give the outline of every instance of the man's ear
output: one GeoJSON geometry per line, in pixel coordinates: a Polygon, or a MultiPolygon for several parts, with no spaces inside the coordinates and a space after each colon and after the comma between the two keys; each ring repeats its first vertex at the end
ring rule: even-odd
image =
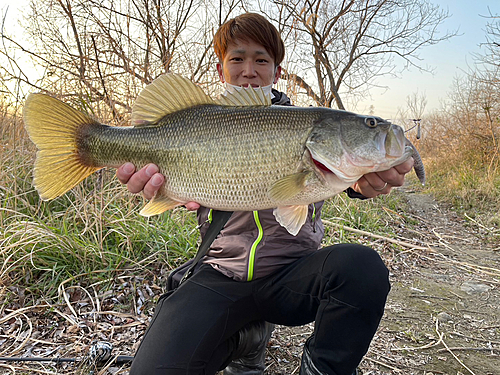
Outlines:
{"type": "Polygon", "coordinates": [[[223,67],[221,63],[217,63],[216,66],[217,72],[218,70],[219,77],[221,82],[224,83],[225,81],[223,73],[223,67]]]}
{"type": "Polygon", "coordinates": [[[274,79],[273,84],[276,84],[278,81],[281,75],[281,70],[282,70],[280,65],[276,67],[275,75],[274,79]]]}

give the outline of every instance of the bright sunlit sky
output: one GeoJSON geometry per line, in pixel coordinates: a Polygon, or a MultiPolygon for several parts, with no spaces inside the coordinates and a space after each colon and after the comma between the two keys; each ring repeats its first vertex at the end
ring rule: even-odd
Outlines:
{"type": "MultiPolygon", "coordinates": [[[[487,17],[490,13],[500,15],[500,0],[436,0],[432,2],[439,5],[444,9],[448,10],[451,15],[440,28],[440,35],[457,30],[459,35],[447,41],[441,42],[434,46],[426,47],[420,51],[421,65],[428,66],[433,69],[433,73],[423,73],[414,68],[404,72],[400,78],[381,77],[376,81],[377,85],[387,87],[389,89],[371,89],[371,97],[357,104],[357,108],[346,108],[362,113],[368,113],[370,106],[374,106],[376,115],[387,118],[395,118],[399,110],[406,108],[406,97],[417,92],[427,98],[426,112],[441,108],[441,102],[446,99],[449,92],[454,78],[463,74],[473,63],[472,53],[480,52],[485,49],[480,47],[480,44],[485,42],[485,26],[488,21],[487,17]]],[[[8,5],[9,7],[8,16],[6,22],[7,26],[17,25],[14,20],[20,16],[16,7],[25,7],[29,0],[0,0],[0,10],[3,15],[8,5]]]]}

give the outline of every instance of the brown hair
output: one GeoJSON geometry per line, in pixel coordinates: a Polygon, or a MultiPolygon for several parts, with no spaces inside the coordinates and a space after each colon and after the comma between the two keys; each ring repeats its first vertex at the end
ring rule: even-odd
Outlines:
{"type": "Polygon", "coordinates": [[[222,62],[226,53],[229,43],[233,42],[238,39],[247,41],[250,40],[263,46],[273,59],[276,66],[280,65],[284,58],[285,49],[284,44],[278,31],[265,17],[255,13],[245,13],[229,20],[222,25],[215,34],[213,43],[215,52],[221,62],[222,62]]]}

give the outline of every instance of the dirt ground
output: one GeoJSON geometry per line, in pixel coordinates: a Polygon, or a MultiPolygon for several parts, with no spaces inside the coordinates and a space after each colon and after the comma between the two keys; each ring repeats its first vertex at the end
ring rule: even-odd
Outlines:
{"type": "MultiPolygon", "coordinates": [[[[407,245],[399,252],[391,252],[383,240],[366,241],[380,252],[390,270],[392,287],[381,324],[369,350],[359,367],[364,375],[374,374],[457,375],[465,374],[488,375],[500,375],[500,232],[458,215],[446,205],[439,204],[430,196],[404,188],[401,192],[411,208],[411,216],[418,221],[416,229],[409,230],[402,225],[398,231],[402,242],[416,244],[417,249],[407,245]]],[[[297,328],[280,327],[273,335],[269,350],[269,374],[298,374],[302,345],[314,328],[310,326],[297,328]]]]}
{"type": "MultiPolygon", "coordinates": [[[[437,203],[432,197],[407,188],[399,191],[412,209],[410,216],[419,224],[409,230],[402,220],[397,229],[399,242],[403,245],[397,251],[384,239],[368,235],[363,236],[363,242],[377,249],[390,269],[392,287],[381,324],[369,350],[359,367],[363,374],[413,374],[423,375],[450,374],[500,375],[500,231],[483,225],[456,213],[445,205],[437,203]]],[[[133,353],[147,325],[153,306],[149,301],[160,294],[158,275],[164,275],[166,271],[160,269],[151,276],[143,278],[122,276],[115,280],[115,287],[100,294],[98,286],[60,288],[68,300],[56,305],[42,302],[36,307],[11,306],[2,309],[0,317],[0,356],[14,356],[77,357],[77,364],[67,363],[56,365],[49,363],[0,362],[0,373],[33,374],[62,374],[87,373],[82,364],[93,341],[109,341],[114,345],[113,355],[129,355],[133,353]],[[131,299],[136,314],[118,309],[131,299]]],[[[266,374],[298,374],[303,344],[313,329],[312,325],[298,327],[276,327],[268,347],[266,374]]],[[[128,374],[127,368],[110,364],[93,374],[128,374]]],[[[22,299],[23,289],[10,287],[10,292],[15,293],[22,299]]]]}

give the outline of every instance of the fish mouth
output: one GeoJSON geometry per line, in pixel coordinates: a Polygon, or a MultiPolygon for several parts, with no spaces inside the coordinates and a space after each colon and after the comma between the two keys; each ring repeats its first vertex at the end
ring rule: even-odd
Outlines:
{"type": "Polygon", "coordinates": [[[335,170],[337,169],[330,165],[327,160],[323,158],[311,149],[308,147],[306,147],[307,150],[310,158],[313,163],[317,169],[321,171],[322,173],[326,173],[335,174],[335,170]]]}
{"type": "Polygon", "coordinates": [[[385,151],[386,157],[389,158],[397,158],[401,157],[404,152],[405,146],[405,141],[404,130],[399,126],[392,124],[385,137],[383,147],[381,150],[385,151]]]}
{"type": "Polygon", "coordinates": [[[311,158],[311,159],[316,167],[322,171],[328,173],[332,173],[333,175],[333,172],[327,167],[322,163],[312,157],[311,158]]]}
{"type": "MultiPolygon", "coordinates": [[[[345,181],[349,182],[350,181],[355,182],[360,176],[350,176],[344,173],[339,169],[333,165],[327,160],[316,153],[312,150],[308,148],[311,160],[320,173],[325,177],[329,175],[334,175],[345,181]]],[[[348,158],[350,163],[353,161],[348,158]]]]}

